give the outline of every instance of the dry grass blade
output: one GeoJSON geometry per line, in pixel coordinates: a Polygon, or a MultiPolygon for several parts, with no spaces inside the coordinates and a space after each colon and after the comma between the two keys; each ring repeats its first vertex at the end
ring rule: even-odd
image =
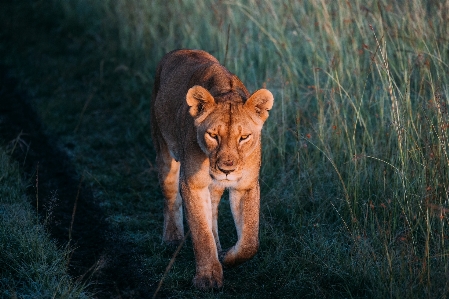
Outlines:
{"type": "Polygon", "coordinates": [[[71,242],[72,238],[72,233],[75,216],[77,208],[78,201],[82,185],[82,183],[84,179],[84,173],[82,177],[81,177],[75,201],[72,213],[71,222],[69,230],[69,243],[71,242]]]}

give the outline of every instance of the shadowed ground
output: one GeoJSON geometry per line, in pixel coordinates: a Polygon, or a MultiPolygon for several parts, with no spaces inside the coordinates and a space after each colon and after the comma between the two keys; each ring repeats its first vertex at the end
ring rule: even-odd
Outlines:
{"type": "MultiPolygon", "coordinates": [[[[8,71],[4,66],[0,66],[0,140],[9,141],[7,145],[16,161],[20,164],[29,184],[28,195],[35,207],[37,199],[41,218],[46,220],[47,227],[60,246],[70,245],[72,252],[70,260],[69,271],[74,278],[89,280],[93,287],[91,291],[97,293],[97,298],[124,297],[122,293],[126,293],[129,298],[146,298],[154,292],[144,282],[145,277],[139,267],[138,252],[128,243],[122,241],[117,232],[108,227],[101,209],[93,198],[92,190],[83,184],[83,178],[77,175],[67,154],[58,148],[58,141],[54,138],[45,135],[39,119],[27,101],[27,95],[23,92],[16,89],[17,82],[8,76],[8,71]]],[[[67,148],[75,145],[67,144],[67,148]]]]}

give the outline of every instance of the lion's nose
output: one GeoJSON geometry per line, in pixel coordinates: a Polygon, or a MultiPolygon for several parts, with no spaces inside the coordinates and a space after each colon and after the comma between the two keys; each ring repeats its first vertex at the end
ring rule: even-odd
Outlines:
{"type": "Polygon", "coordinates": [[[232,167],[234,163],[232,160],[226,160],[228,161],[223,161],[223,165],[227,166],[228,167],[232,167]]]}
{"type": "Polygon", "coordinates": [[[221,161],[218,166],[219,170],[227,175],[235,170],[235,168],[234,164],[235,164],[233,160],[224,160],[226,161],[221,161]]]}

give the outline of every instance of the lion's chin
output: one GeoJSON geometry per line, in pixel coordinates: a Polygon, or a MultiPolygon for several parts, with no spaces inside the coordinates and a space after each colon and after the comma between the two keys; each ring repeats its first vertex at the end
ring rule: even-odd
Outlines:
{"type": "Polygon", "coordinates": [[[241,174],[235,173],[231,173],[227,175],[223,173],[211,172],[210,173],[211,177],[217,182],[222,184],[225,185],[233,185],[241,178],[241,174]]]}

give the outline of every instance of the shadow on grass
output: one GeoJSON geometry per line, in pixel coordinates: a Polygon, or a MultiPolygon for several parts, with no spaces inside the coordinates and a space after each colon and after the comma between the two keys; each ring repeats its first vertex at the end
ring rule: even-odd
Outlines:
{"type": "MultiPolygon", "coordinates": [[[[154,292],[154,287],[145,283],[146,274],[141,269],[139,259],[140,253],[129,243],[123,241],[120,237],[120,232],[115,231],[106,224],[104,213],[95,201],[91,189],[84,184],[72,165],[69,157],[62,150],[58,149],[57,142],[54,138],[45,134],[39,119],[27,101],[27,95],[17,89],[17,82],[9,76],[6,67],[0,65],[0,140],[8,142],[7,146],[12,153],[13,158],[18,161],[25,176],[25,180],[29,182],[28,195],[33,206],[37,205],[42,219],[46,222],[47,227],[60,246],[70,245],[71,249],[69,272],[75,279],[87,280],[93,285],[91,291],[95,293],[97,298],[146,298],[154,292]]],[[[163,298],[164,294],[159,293],[163,298]]]]}

